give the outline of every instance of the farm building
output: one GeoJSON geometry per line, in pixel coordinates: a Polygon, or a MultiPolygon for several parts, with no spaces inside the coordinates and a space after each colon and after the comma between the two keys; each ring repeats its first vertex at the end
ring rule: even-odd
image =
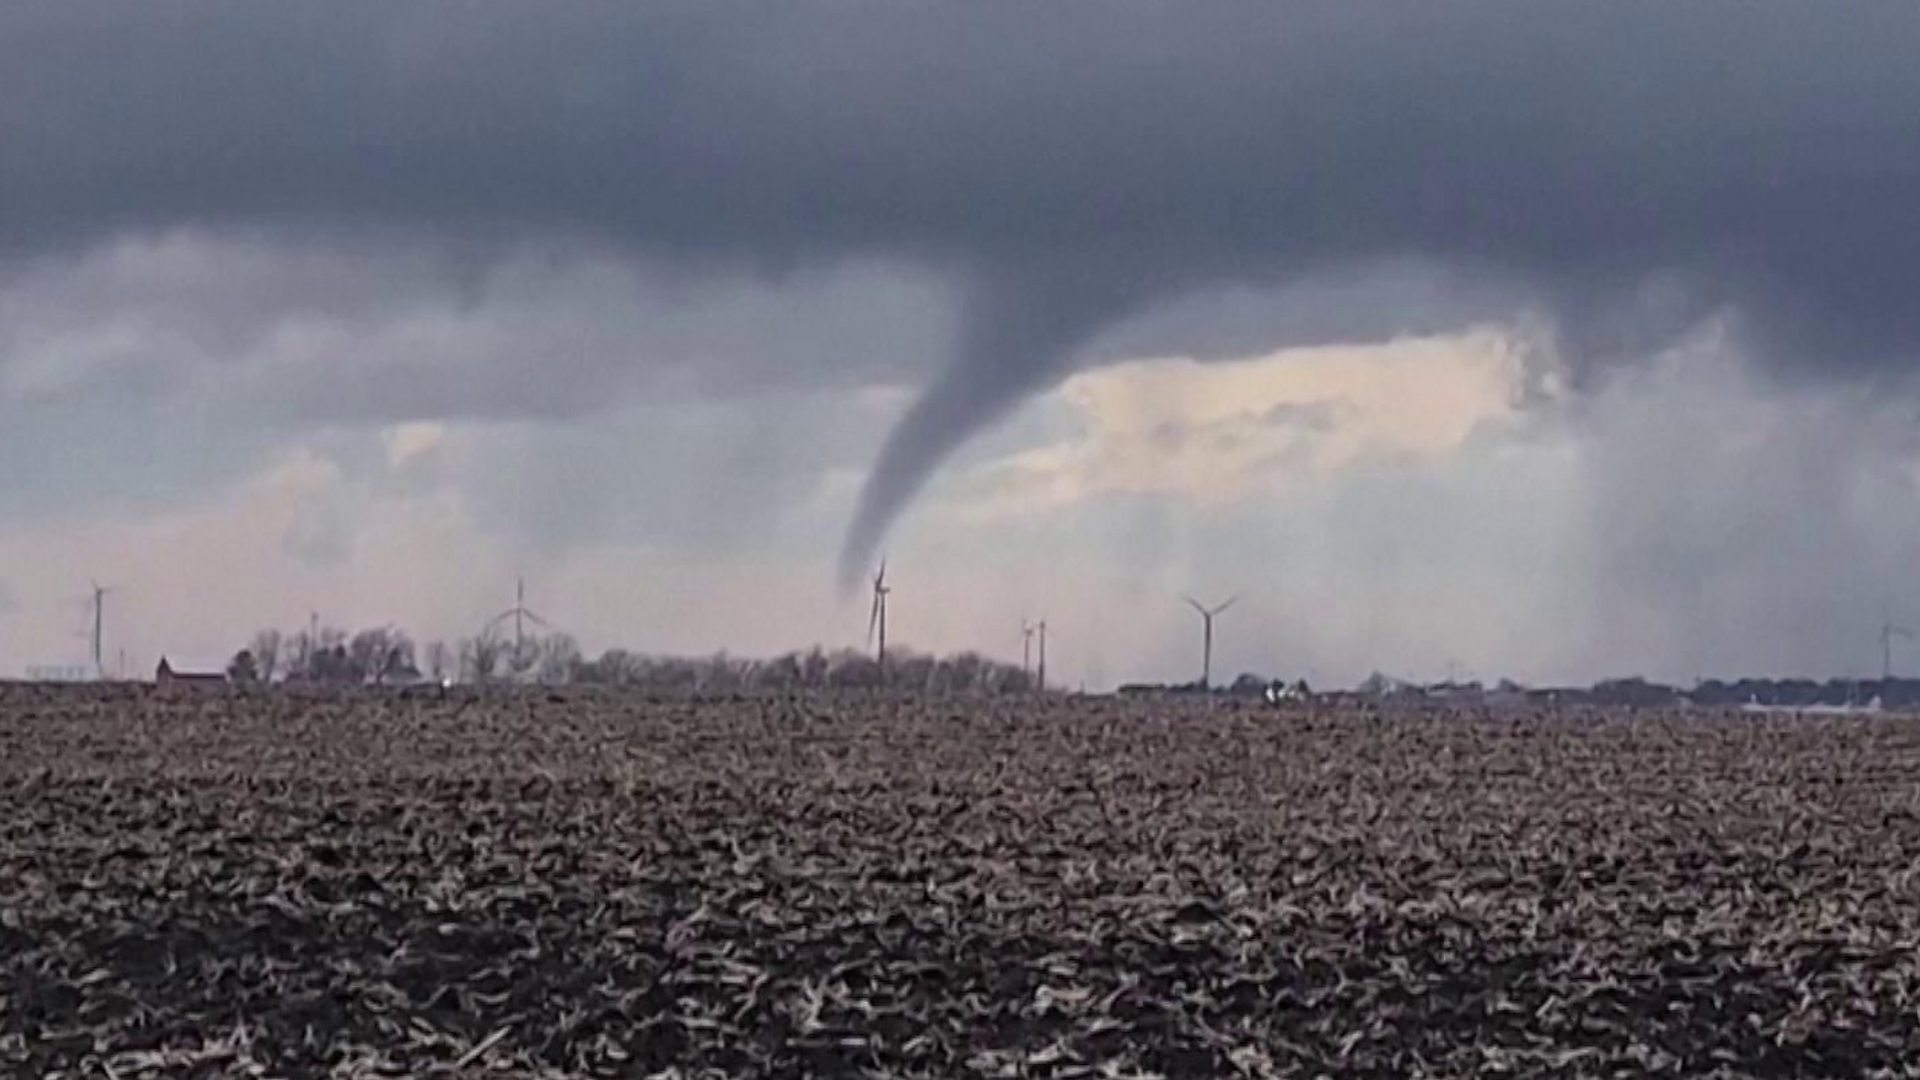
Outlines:
{"type": "Polygon", "coordinates": [[[218,667],[200,667],[184,666],[178,669],[163,655],[156,669],[155,680],[156,684],[163,687],[179,686],[192,687],[226,686],[229,682],[229,677],[223,669],[218,667]]]}

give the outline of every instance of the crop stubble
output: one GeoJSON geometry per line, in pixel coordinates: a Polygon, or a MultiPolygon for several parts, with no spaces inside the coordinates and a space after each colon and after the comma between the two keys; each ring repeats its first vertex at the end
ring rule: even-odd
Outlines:
{"type": "Polygon", "coordinates": [[[1787,719],[1715,714],[1279,712],[1096,700],[907,704],[857,700],[657,701],[576,693],[486,697],[199,695],[0,688],[0,1068],[21,1075],[697,1075],[1036,1076],[1920,1075],[1920,721],[1893,717],[1787,719]]]}

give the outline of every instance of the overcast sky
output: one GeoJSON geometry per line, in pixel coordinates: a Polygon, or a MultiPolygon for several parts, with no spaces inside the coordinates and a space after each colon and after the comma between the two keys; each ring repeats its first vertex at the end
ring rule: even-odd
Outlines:
{"type": "Polygon", "coordinates": [[[1199,625],[1179,596],[1245,597],[1221,622],[1217,666],[1350,683],[1375,668],[1410,677],[1877,673],[1881,621],[1920,622],[1920,462],[1911,360],[1920,344],[1919,6],[1859,0],[1842,17],[1804,2],[1135,3],[603,3],[14,0],[0,7],[0,541],[0,673],[82,658],[89,578],[109,583],[108,652],[146,670],[160,655],[220,658],[262,625],[402,623],[429,640],[470,634],[528,576],[531,605],[589,646],[756,653],[865,635],[860,578],[889,556],[896,640],[1017,655],[1023,616],[1055,627],[1054,672],[1068,685],[1197,674],[1199,625]]]}

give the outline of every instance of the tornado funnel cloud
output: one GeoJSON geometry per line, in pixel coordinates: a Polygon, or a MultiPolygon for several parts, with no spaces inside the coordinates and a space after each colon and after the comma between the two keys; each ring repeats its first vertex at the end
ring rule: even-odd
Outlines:
{"type": "Polygon", "coordinates": [[[958,367],[951,369],[916,401],[889,435],[866,482],[844,544],[838,579],[842,592],[849,592],[859,585],[886,532],[940,464],[972,434],[1015,407],[1036,383],[970,378],[968,372],[958,367]]]}
{"type": "Polygon", "coordinates": [[[963,305],[956,351],[947,369],[916,401],[888,435],[863,488],[842,549],[837,583],[844,596],[858,586],[890,528],[946,459],[971,437],[1065,375],[1074,350],[1099,328],[1125,311],[1132,290],[1121,275],[1077,273],[1042,277],[1031,271],[996,274],[973,284],[963,305]]]}

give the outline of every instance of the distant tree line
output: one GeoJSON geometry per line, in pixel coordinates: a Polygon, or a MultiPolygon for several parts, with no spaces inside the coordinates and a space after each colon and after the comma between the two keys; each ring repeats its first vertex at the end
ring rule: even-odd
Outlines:
{"type": "Polygon", "coordinates": [[[1611,706],[1664,707],[1685,703],[1703,707],[1733,707],[1751,704],[1789,708],[1800,707],[1862,705],[1876,698],[1887,708],[1908,708],[1920,703],[1920,679],[1856,679],[1752,678],[1703,680],[1688,689],[1635,677],[1601,680],[1590,687],[1528,690],[1529,697],[1550,698],[1560,703],[1611,706]]]}
{"type": "Polygon", "coordinates": [[[940,658],[906,649],[889,649],[884,670],[873,655],[852,649],[828,650],[817,647],[765,659],[738,658],[723,654],[702,658],[650,656],[615,648],[577,667],[573,681],[587,684],[640,687],[663,690],[713,692],[767,689],[888,687],[937,694],[1011,694],[1029,690],[1032,680],[1020,667],[967,652],[940,658]]]}
{"type": "Polygon", "coordinates": [[[1903,678],[1881,679],[1749,679],[1730,680],[1706,680],[1695,686],[1687,695],[1696,705],[1737,705],[1755,702],[1765,705],[1792,706],[1860,704],[1878,696],[1885,707],[1908,707],[1920,703],[1920,679],[1903,678]]]}
{"type": "MultiPolygon", "coordinates": [[[[247,645],[234,654],[228,665],[228,676],[236,682],[288,682],[354,684],[378,684],[416,681],[422,677],[422,653],[408,634],[389,625],[350,633],[337,627],[325,626],[291,633],[270,629],[257,632],[247,645]]],[[[426,650],[426,656],[435,663],[443,663],[444,646],[436,643],[426,650]]]]}
{"type": "Polygon", "coordinates": [[[526,635],[517,639],[492,629],[449,645],[438,641],[419,647],[406,632],[387,626],[350,633],[332,626],[292,632],[261,630],[230,661],[228,674],[237,682],[393,685],[446,680],[473,684],[590,685],[678,692],[714,693],[811,688],[890,688],[937,694],[1013,694],[1029,690],[1032,680],[1020,667],[969,652],[939,658],[903,648],[889,649],[884,669],[872,654],[851,649],[795,651],[769,659],[738,658],[724,653],[700,658],[652,655],[614,647],[589,660],[572,637],[562,633],[526,635]]]}

